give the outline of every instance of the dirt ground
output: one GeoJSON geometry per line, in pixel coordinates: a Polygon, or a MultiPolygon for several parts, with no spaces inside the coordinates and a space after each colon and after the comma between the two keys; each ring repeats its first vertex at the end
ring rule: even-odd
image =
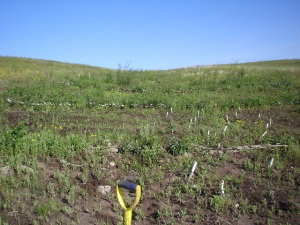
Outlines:
{"type": "MultiPolygon", "coordinates": [[[[181,174],[167,173],[161,181],[144,185],[142,199],[134,211],[132,224],[140,225],[161,224],[239,224],[243,225],[254,224],[300,224],[300,175],[298,165],[293,165],[283,168],[274,168],[272,174],[263,173],[257,182],[257,174],[245,169],[245,162],[249,160],[256,161],[253,152],[237,151],[229,151],[225,153],[229,159],[204,176],[207,181],[216,174],[220,177],[230,175],[234,178],[244,175],[243,180],[239,186],[242,190],[235,190],[231,197],[230,208],[221,212],[217,212],[210,205],[209,199],[215,194],[216,184],[206,184],[199,190],[191,198],[178,199],[174,193],[168,198],[161,196],[168,191],[168,187],[182,184],[186,178],[181,174]],[[169,218],[159,216],[158,211],[162,211],[168,207],[171,208],[174,221],[169,218]],[[145,214],[142,219],[138,219],[137,209],[145,214]],[[250,206],[257,206],[257,212],[252,208],[246,208],[247,203],[250,206]],[[290,175],[294,176],[288,183],[286,179],[290,175]],[[197,222],[195,214],[200,213],[197,222]],[[187,209],[186,213],[182,213],[182,209],[187,209]],[[242,202],[238,199],[243,199],[248,202],[242,202]],[[240,196],[235,195],[240,192],[240,196]]],[[[83,182],[77,177],[83,168],[75,165],[76,160],[67,165],[58,160],[50,160],[40,156],[38,163],[41,182],[45,186],[54,180],[54,172],[64,169],[68,171],[73,183],[86,191],[86,195],[79,195],[71,204],[59,195],[53,195],[54,201],[65,203],[64,210],[52,213],[46,221],[39,221],[37,215],[33,214],[34,202],[44,200],[38,190],[19,190],[20,193],[29,192],[31,197],[21,203],[26,206],[22,214],[16,210],[0,210],[0,217],[4,218],[9,224],[31,224],[35,220],[42,224],[117,224],[122,213],[115,195],[115,181],[122,179],[135,181],[138,175],[133,171],[129,170],[127,174],[122,173],[121,167],[123,162],[122,155],[118,153],[107,152],[108,164],[98,166],[103,170],[103,175],[100,180],[89,174],[87,182],[83,182]],[[104,195],[98,191],[98,187],[109,184],[112,188],[109,194],[104,195]]],[[[270,129],[273,135],[280,137],[290,134],[300,141],[300,106],[285,106],[260,110],[246,110],[241,113],[244,117],[255,120],[259,113],[266,118],[272,118],[273,124],[270,129]]],[[[29,124],[33,122],[34,113],[29,113],[15,111],[4,114],[9,124],[16,124],[21,120],[27,120],[29,124]]],[[[204,165],[199,165],[188,185],[197,186],[197,180],[202,179],[201,172],[208,167],[204,165]]],[[[225,185],[235,188],[234,181],[228,181],[225,185]]],[[[134,199],[134,193],[126,193],[127,198],[134,199]]],[[[193,153],[181,157],[194,158],[193,153]]],[[[47,118],[46,114],[41,113],[39,116],[47,118]]],[[[234,112],[230,112],[229,116],[234,116],[234,112]]],[[[212,157],[219,157],[219,152],[212,157]]],[[[177,162],[172,157],[170,162],[177,162]]],[[[285,151],[284,147],[278,151],[285,151]]],[[[91,154],[95,151],[91,149],[91,154]]]]}

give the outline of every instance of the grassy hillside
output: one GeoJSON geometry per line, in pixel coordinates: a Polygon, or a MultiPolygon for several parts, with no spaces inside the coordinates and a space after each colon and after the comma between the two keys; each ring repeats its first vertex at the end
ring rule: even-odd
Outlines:
{"type": "Polygon", "coordinates": [[[299,99],[299,61],[280,61],[256,63],[203,67],[165,71],[136,71],[121,67],[117,71],[100,68],[46,61],[2,57],[0,63],[1,68],[0,75],[2,83],[2,88],[6,88],[3,99],[12,98],[16,102],[24,102],[25,107],[31,107],[31,103],[48,102],[55,104],[70,102],[74,108],[83,108],[92,103],[96,106],[107,104],[123,105],[128,107],[132,105],[145,106],[152,104],[155,108],[163,104],[169,107],[181,109],[189,108],[197,110],[215,105],[223,110],[228,110],[229,108],[267,106],[286,104],[296,104],[299,99]],[[8,88],[12,83],[14,88],[8,88]]]}
{"type": "Polygon", "coordinates": [[[299,200],[300,131],[300,60],[287,60],[225,65],[205,66],[159,71],[139,71],[122,66],[115,70],[90,66],[24,58],[0,57],[0,114],[1,118],[0,143],[0,223],[17,224],[82,223],[88,215],[90,223],[109,224],[122,224],[122,212],[113,191],[106,195],[99,195],[97,188],[102,185],[110,185],[114,188],[118,179],[125,179],[141,184],[144,195],[134,217],[135,224],[207,224],[218,219],[235,224],[244,220],[278,224],[287,222],[294,224],[300,211],[299,200]],[[190,182],[186,180],[194,161],[198,161],[198,169],[190,182]],[[225,183],[226,196],[220,195],[219,184],[222,179],[225,183]],[[253,191],[259,187],[265,188],[262,192],[253,191]],[[111,149],[118,149],[118,153],[111,153],[111,149]],[[270,166],[270,159],[274,159],[274,165],[270,166]]]}

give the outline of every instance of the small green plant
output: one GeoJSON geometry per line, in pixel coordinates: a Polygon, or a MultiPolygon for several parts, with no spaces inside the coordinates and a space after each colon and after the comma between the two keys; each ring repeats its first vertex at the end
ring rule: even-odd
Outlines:
{"type": "Polygon", "coordinates": [[[231,203],[230,199],[229,198],[218,195],[214,195],[211,199],[210,197],[210,201],[209,203],[212,208],[215,209],[216,212],[226,212],[231,203]]]}
{"type": "Polygon", "coordinates": [[[245,168],[250,171],[252,171],[254,168],[254,166],[252,162],[250,161],[252,160],[247,159],[244,163],[245,168]]]}
{"type": "Polygon", "coordinates": [[[71,181],[68,175],[64,172],[56,171],[53,176],[57,181],[59,186],[58,189],[61,194],[66,193],[70,190],[71,186],[71,181]]]}
{"type": "Polygon", "coordinates": [[[299,143],[290,143],[288,149],[287,154],[286,152],[287,156],[287,160],[297,167],[299,167],[300,165],[300,147],[299,143]]]}
{"type": "Polygon", "coordinates": [[[170,207],[164,207],[164,208],[160,210],[160,208],[157,212],[158,216],[160,218],[168,217],[172,215],[172,211],[170,207]]]}
{"type": "Polygon", "coordinates": [[[58,210],[58,206],[56,202],[52,199],[49,202],[45,203],[35,202],[34,205],[34,213],[35,213],[40,217],[48,216],[53,212],[57,211],[58,210]]]}
{"type": "MultiPolygon", "coordinates": [[[[21,138],[25,136],[26,134],[26,127],[22,124],[21,124],[14,127],[10,130],[6,131],[4,134],[4,138],[2,142],[2,144],[3,148],[9,151],[12,151],[14,156],[15,154],[16,156],[16,150],[18,142],[22,139],[21,138]]],[[[1,145],[1,141],[0,143],[1,145]]]]}
{"type": "Polygon", "coordinates": [[[68,204],[73,205],[74,203],[76,191],[77,187],[76,186],[72,186],[69,191],[67,195],[66,194],[66,198],[68,202],[68,204]]]}
{"type": "Polygon", "coordinates": [[[159,159],[162,157],[162,149],[160,143],[159,145],[159,140],[158,136],[154,133],[150,126],[146,125],[148,126],[143,126],[139,133],[135,136],[135,143],[127,143],[123,144],[121,148],[121,152],[129,152],[136,156],[140,163],[144,165],[148,165],[148,166],[157,164],[159,159]]]}
{"type": "Polygon", "coordinates": [[[0,217],[0,224],[7,225],[9,225],[4,219],[0,217]]]}
{"type": "Polygon", "coordinates": [[[138,220],[143,220],[145,217],[143,210],[139,208],[138,208],[134,210],[133,213],[133,219],[138,220]]]}
{"type": "Polygon", "coordinates": [[[187,214],[187,210],[185,209],[181,209],[178,214],[179,219],[180,218],[182,218],[187,214]]]}
{"type": "MultiPolygon", "coordinates": [[[[81,180],[81,182],[85,184],[87,182],[89,175],[89,168],[85,167],[82,172],[77,175],[77,178],[81,180]]],[[[100,173],[96,174],[99,175],[99,174],[100,173]]]]}
{"type": "Polygon", "coordinates": [[[54,196],[56,194],[55,185],[53,182],[49,182],[47,186],[47,192],[52,196],[54,196]]]}
{"type": "Polygon", "coordinates": [[[97,180],[101,180],[102,176],[103,178],[103,173],[102,169],[98,168],[93,168],[92,173],[92,174],[97,180]]]}
{"type": "Polygon", "coordinates": [[[131,84],[132,80],[132,76],[131,72],[132,72],[129,68],[129,66],[130,62],[128,63],[127,64],[123,66],[120,64],[119,63],[119,67],[117,71],[116,80],[117,84],[122,86],[126,86],[131,84]]]}
{"type": "Polygon", "coordinates": [[[188,141],[185,139],[181,139],[176,137],[172,137],[169,141],[169,144],[167,148],[166,148],[169,153],[175,156],[182,155],[186,152],[187,152],[188,148],[188,141]]]}
{"type": "Polygon", "coordinates": [[[258,207],[257,205],[250,205],[249,207],[251,211],[255,214],[257,213],[258,207]]]}

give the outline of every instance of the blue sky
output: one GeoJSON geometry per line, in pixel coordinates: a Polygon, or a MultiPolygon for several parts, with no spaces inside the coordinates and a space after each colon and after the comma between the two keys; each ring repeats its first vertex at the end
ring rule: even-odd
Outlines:
{"type": "Polygon", "coordinates": [[[267,60],[300,58],[300,0],[193,0],[111,0],[107,1],[101,0],[65,0],[37,1],[29,0],[23,1],[9,0],[0,2],[0,55],[54,60],[64,62],[85,64],[116,69],[119,64],[124,65],[130,63],[130,69],[167,69],[198,65],[206,65],[267,60]]]}

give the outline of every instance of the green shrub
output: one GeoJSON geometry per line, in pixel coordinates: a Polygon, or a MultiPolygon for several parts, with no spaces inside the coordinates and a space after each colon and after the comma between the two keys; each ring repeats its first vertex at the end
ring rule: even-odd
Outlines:
{"type": "Polygon", "coordinates": [[[44,203],[36,202],[34,206],[34,213],[35,213],[40,217],[47,216],[54,212],[58,210],[58,204],[52,199],[48,202],[44,203]]]}
{"type": "Polygon", "coordinates": [[[169,141],[169,143],[166,149],[169,153],[175,156],[182,155],[186,152],[187,152],[188,148],[188,141],[186,139],[182,139],[177,137],[172,137],[169,141]]]}
{"type": "Polygon", "coordinates": [[[147,165],[152,165],[158,162],[160,156],[162,151],[162,147],[161,147],[159,138],[158,137],[150,127],[151,126],[143,126],[141,130],[133,137],[134,141],[129,142],[127,141],[123,142],[120,147],[120,152],[123,153],[130,153],[134,155],[139,159],[140,163],[147,165]]]}
{"type": "Polygon", "coordinates": [[[214,195],[210,200],[209,205],[217,212],[226,212],[228,208],[231,204],[231,202],[229,198],[222,196],[218,195],[214,195]]]}
{"type": "Polygon", "coordinates": [[[22,125],[18,125],[10,129],[5,132],[2,138],[2,140],[0,140],[0,146],[2,146],[1,149],[3,149],[7,151],[8,152],[12,151],[15,156],[16,152],[16,147],[18,143],[26,134],[27,133],[26,128],[25,126],[21,124],[22,125]]]}
{"type": "Polygon", "coordinates": [[[291,143],[292,144],[289,144],[287,153],[286,153],[288,161],[294,165],[296,167],[300,167],[300,148],[299,144],[295,144],[291,143]]]}

